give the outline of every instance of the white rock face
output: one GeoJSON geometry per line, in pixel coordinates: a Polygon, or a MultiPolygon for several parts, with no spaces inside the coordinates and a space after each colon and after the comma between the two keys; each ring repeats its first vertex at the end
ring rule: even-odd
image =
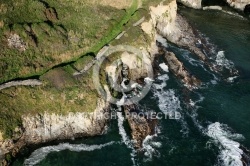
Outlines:
{"type": "Polygon", "coordinates": [[[201,1],[202,0],[177,0],[177,2],[179,2],[188,7],[196,9],[201,9],[202,8],[201,1]]]}
{"type": "Polygon", "coordinates": [[[207,6],[202,8],[204,9],[202,10],[222,10],[222,7],[218,6],[207,6]]]}
{"type": "Polygon", "coordinates": [[[170,41],[174,41],[178,40],[179,36],[180,36],[179,31],[176,27],[175,22],[177,15],[177,5],[176,1],[172,1],[171,3],[167,5],[163,5],[161,4],[156,7],[150,7],[151,21],[152,22],[151,26],[156,28],[160,33],[163,36],[168,37],[166,38],[170,41]]]}
{"type": "Polygon", "coordinates": [[[226,0],[229,5],[234,8],[239,10],[243,11],[246,5],[250,4],[250,0],[226,0]]]}
{"type": "Polygon", "coordinates": [[[94,112],[84,112],[70,113],[67,115],[48,114],[46,113],[42,115],[30,116],[23,117],[23,127],[25,128],[24,137],[26,143],[31,143],[33,144],[38,143],[45,142],[58,139],[69,139],[81,136],[90,136],[102,134],[104,130],[106,124],[107,118],[104,116],[109,113],[107,111],[108,104],[103,100],[99,98],[97,107],[94,112]]]}

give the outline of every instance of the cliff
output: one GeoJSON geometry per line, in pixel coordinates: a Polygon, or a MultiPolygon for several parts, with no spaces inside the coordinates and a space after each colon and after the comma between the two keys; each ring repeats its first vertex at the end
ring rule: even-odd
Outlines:
{"type": "MultiPolygon", "coordinates": [[[[156,31],[152,29],[151,35],[146,35],[141,29],[140,25],[144,20],[148,20],[149,13],[139,9],[144,8],[148,9],[148,5],[155,5],[159,1],[125,1],[121,0],[114,3],[110,1],[92,1],[86,0],[80,5],[75,1],[58,3],[48,0],[49,1],[28,2],[10,3],[4,2],[1,6],[0,10],[3,11],[0,16],[0,33],[4,35],[1,41],[1,54],[5,63],[0,63],[0,75],[2,86],[0,95],[1,99],[0,104],[1,108],[0,113],[0,160],[10,156],[15,157],[21,148],[26,145],[35,144],[61,139],[70,139],[85,136],[90,136],[102,134],[105,130],[107,119],[99,119],[100,116],[107,116],[106,111],[108,111],[109,103],[100,98],[92,81],[92,67],[96,61],[96,57],[94,57],[105,44],[116,45],[121,44],[134,46],[142,52],[143,58],[148,57],[147,63],[150,64],[154,54],[158,50],[155,43],[156,37],[156,31]],[[27,80],[35,81],[35,86],[27,80]],[[11,8],[11,3],[16,7],[11,8]],[[90,20],[89,15],[94,15],[90,20]],[[26,12],[26,7],[30,9],[26,12]],[[100,15],[92,14],[96,12],[100,15]],[[125,32],[121,36],[120,32],[125,32]],[[23,16],[21,19],[19,15],[23,16]]],[[[130,55],[125,53],[122,58],[124,63],[128,65],[131,69],[131,77],[135,80],[145,76],[148,65],[142,64],[140,58],[130,59],[130,55]]],[[[101,75],[101,81],[105,81],[105,75],[101,75]]],[[[2,164],[4,165],[8,164],[6,160],[2,164]]]]}
{"type": "Polygon", "coordinates": [[[201,9],[202,7],[202,3],[201,5],[202,1],[200,0],[177,0],[177,2],[181,3],[186,6],[192,8],[197,9],[201,9]]]}

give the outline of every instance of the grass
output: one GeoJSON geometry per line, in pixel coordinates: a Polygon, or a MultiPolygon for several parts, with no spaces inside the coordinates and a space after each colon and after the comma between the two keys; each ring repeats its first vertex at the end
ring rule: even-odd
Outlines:
{"type": "MultiPolygon", "coordinates": [[[[143,9],[137,10],[138,5],[138,1],[134,0],[130,8],[125,11],[107,6],[95,5],[88,3],[88,0],[80,1],[74,0],[70,1],[58,0],[46,0],[46,5],[38,1],[28,0],[22,0],[18,1],[10,0],[1,0],[6,9],[14,9],[9,11],[0,13],[0,21],[4,20],[4,27],[0,29],[0,36],[4,36],[0,39],[0,83],[17,78],[24,78],[36,75],[43,80],[44,85],[39,87],[14,87],[0,91],[0,130],[2,131],[4,138],[11,138],[16,127],[21,125],[21,117],[24,115],[30,115],[47,112],[47,113],[66,114],[70,112],[80,112],[93,111],[96,107],[98,95],[92,81],[91,70],[83,76],[74,79],[72,75],[76,70],[74,68],[81,69],[94,58],[93,54],[95,54],[105,45],[109,43],[114,45],[119,44],[127,44],[138,47],[148,45],[149,38],[141,31],[140,27],[130,27],[143,16],[149,17],[147,14],[148,11],[143,9]],[[7,38],[10,33],[18,33],[27,44],[29,48],[23,52],[8,47],[6,42],[7,38]],[[48,7],[51,9],[55,7],[58,19],[50,20],[57,17],[47,17],[44,13],[48,7]],[[128,32],[119,40],[112,40],[123,30],[128,32]]],[[[102,76],[102,81],[105,82],[104,64],[101,72],[102,76]]],[[[152,1],[144,0],[143,5],[146,9],[146,3],[153,3],[152,1]]],[[[115,54],[110,60],[118,57],[115,54]]]]}
{"type": "Polygon", "coordinates": [[[0,20],[4,21],[4,27],[0,29],[0,36],[3,36],[0,40],[0,83],[17,78],[22,78],[29,77],[33,75],[41,75],[57,65],[77,60],[84,55],[94,50],[97,52],[97,50],[107,43],[96,44],[101,40],[106,41],[101,38],[109,38],[109,33],[116,23],[120,21],[125,13],[126,12],[107,6],[96,5],[85,3],[83,5],[79,5],[77,1],[68,2],[57,0],[46,0],[50,8],[55,8],[58,19],[51,20],[51,17],[47,18],[45,12],[47,8],[44,4],[38,1],[28,0],[22,0],[17,2],[13,0],[8,1],[4,0],[3,4],[7,11],[0,14],[0,20]],[[26,42],[28,47],[26,51],[22,52],[8,47],[7,42],[8,36],[12,33],[16,33],[26,42]]]}
{"type": "Polygon", "coordinates": [[[0,101],[1,108],[0,113],[0,128],[3,133],[3,138],[8,138],[12,137],[14,129],[18,126],[21,126],[21,116],[26,115],[34,115],[38,113],[43,114],[44,112],[57,114],[64,115],[70,112],[92,112],[96,107],[98,95],[92,83],[91,71],[77,80],[67,75],[64,69],[61,68],[54,71],[48,73],[42,77],[45,85],[38,87],[14,87],[1,91],[0,96],[1,100],[0,101]],[[58,81],[60,81],[60,85],[58,85],[58,81]],[[64,76],[63,78],[57,76],[64,76]]]}

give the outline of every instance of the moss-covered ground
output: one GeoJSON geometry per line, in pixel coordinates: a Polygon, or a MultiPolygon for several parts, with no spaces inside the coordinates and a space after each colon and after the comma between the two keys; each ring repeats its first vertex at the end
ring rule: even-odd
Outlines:
{"type": "MultiPolygon", "coordinates": [[[[81,70],[88,62],[92,61],[97,53],[104,45],[109,44],[115,45],[120,44],[126,44],[140,47],[148,45],[149,38],[143,33],[139,26],[133,28],[133,24],[143,17],[149,18],[148,11],[148,4],[153,5],[157,4],[160,0],[142,0],[140,9],[138,9],[139,0],[131,0],[130,6],[124,9],[113,7],[101,2],[106,0],[95,1],[85,0],[73,0],[69,1],[61,0],[1,0],[0,6],[0,84],[15,79],[23,79],[35,76],[43,81],[43,85],[36,87],[14,87],[0,91],[0,132],[2,132],[4,138],[11,138],[16,127],[21,125],[21,117],[24,115],[42,113],[46,112],[51,113],[66,114],[69,112],[74,112],[93,111],[96,107],[98,95],[92,81],[91,69],[83,75],[74,78],[72,74],[78,70],[81,70]],[[26,50],[22,51],[8,46],[8,39],[11,34],[18,34],[26,44],[26,50]],[[118,40],[114,40],[117,35],[124,30],[127,32],[118,40]]],[[[103,82],[105,78],[103,73],[103,82]]]]}

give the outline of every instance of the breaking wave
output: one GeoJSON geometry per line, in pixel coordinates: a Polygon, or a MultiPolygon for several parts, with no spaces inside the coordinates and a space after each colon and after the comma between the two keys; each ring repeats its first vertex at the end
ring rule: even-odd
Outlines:
{"type": "Polygon", "coordinates": [[[226,59],[224,51],[219,51],[216,56],[216,60],[215,60],[217,65],[223,67],[224,67],[229,70],[232,70],[234,67],[234,63],[231,61],[227,59],[226,59]]]}
{"type": "MultiPolygon", "coordinates": [[[[175,93],[174,89],[169,89],[165,90],[164,88],[166,88],[167,84],[167,80],[169,80],[169,76],[166,74],[164,74],[157,77],[157,81],[161,81],[159,83],[155,83],[154,82],[152,92],[153,90],[153,95],[158,101],[158,106],[161,111],[166,115],[177,112],[182,110],[181,105],[179,98],[175,95],[175,93]]],[[[185,136],[188,135],[189,131],[188,125],[187,124],[183,117],[177,120],[180,122],[182,128],[181,131],[185,136]]]]}
{"type": "Polygon", "coordinates": [[[123,125],[125,117],[124,119],[124,115],[123,117],[122,112],[117,112],[118,122],[119,134],[121,135],[123,143],[129,148],[133,148],[131,141],[128,136],[123,125]]]}
{"type": "Polygon", "coordinates": [[[221,124],[219,122],[215,122],[215,123],[209,125],[207,131],[207,135],[212,138],[214,143],[219,146],[220,150],[220,153],[218,157],[219,163],[218,162],[219,165],[228,166],[243,166],[242,159],[241,161],[243,152],[241,148],[240,150],[240,143],[239,143],[233,140],[240,140],[244,139],[244,136],[240,134],[233,134],[229,129],[227,125],[221,124]]]}
{"type": "Polygon", "coordinates": [[[154,83],[153,86],[156,89],[152,90],[154,91],[154,96],[158,98],[158,106],[161,111],[165,114],[167,114],[171,111],[177,111],[181,109],[180,102],[179,98],[175,96],[175,92],[173,89],[165,90],[164,89],[167,85],[166,81],[169,80],[169,76],[166,74],[156,77],[158,78],[156,79],[161,81],[161,83],[160,84],[154,83]]]}
{"type": "Polygon", "coordinates": [[[132,162],[133,162],[133,165],[136,165],[135,157],[136,155],[136,151],[133,146],[132,142],[129,138],[127,134],[123,125],[125,119],[123,115],[122,116],[122,112],[117,112],[118,122],[119,134],[121,135],[123,143],[130,149],[133,151],[130,153],[132,162]]]}
{"type": "Polygon", "coordinates": [[[144,156],[147,158],[144,158],[144,162],[151,161],[154,156],[156,157],[160,157],[160,152],[156,149],[159,148],[163,145],[161,144],[163,143],[154,141],[154,138],[158,135],[148,135],[144,140],[142,144],[142,151],[144,152],[144,156]]]}
{"type": "Polygon", "coordinates": [[[165,72],[169,72],[169,67],[164,63],[162,63],[158,65],[162,68],[160,69],[164,70],[165,72]]]}
{"type": "Polygon", "coordinates": [[[106,144],[96,145],[77,144],[62,143],[58,145],[54,146],[51,146],[43,147],[34,151],[29,158],[24,161],[24,165],[27,166],[32,166],[37,164],[40,162],[44,159],[45,159],[48,154],[52,152],[57,152],[65,150],[68,150],[76,152],[85,151],[91,151],[98,150],[110,145],[114,144],[114,141],[112,141],[106,144]]]}
{"type": "Polygon", "coordinates": [[[232,16],[239,18],[243,20],[247,20],[247,19],[235,12],[227,11],[228,10],[223,10],[221,11],[232,16]]]}

